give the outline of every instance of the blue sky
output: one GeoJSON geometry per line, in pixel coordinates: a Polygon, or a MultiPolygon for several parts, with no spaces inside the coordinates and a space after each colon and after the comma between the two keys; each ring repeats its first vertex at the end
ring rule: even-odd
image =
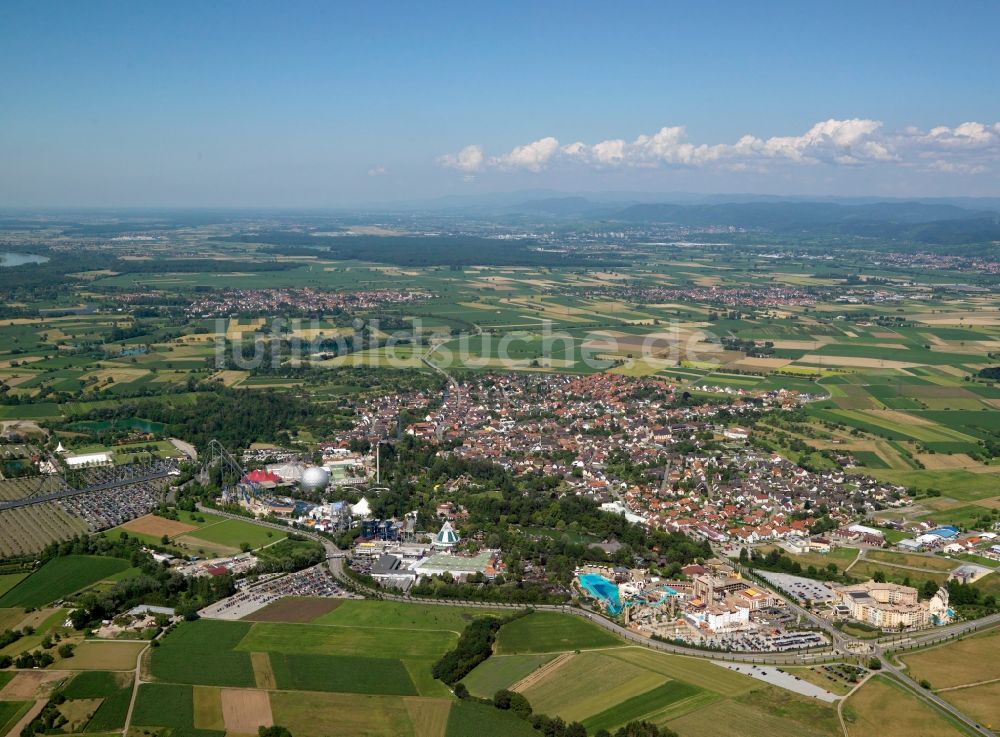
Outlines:
{"type": "Polygon", "coordinates": [[[230,205],[325,206],[520,189],[758,192],[795,194],[1000,195],[1000,4],[907,2],[697,2],[613,3],[569,2],[495,3],[12,2],[0,6],[0,205],[230,205]]]}

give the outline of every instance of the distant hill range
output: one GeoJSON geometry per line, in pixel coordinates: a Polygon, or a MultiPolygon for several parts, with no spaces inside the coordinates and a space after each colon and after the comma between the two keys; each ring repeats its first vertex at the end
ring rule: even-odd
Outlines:
{"type": "Polygon", "coordinates": [[[994,201],[985,199],[981,210],[945,202],[903,201],[847,203],[820,201],[769,201],[678,203],[598,203],[579,196],[533,200],[509,206],[508,212],[585,219],[619,221],[632,224],[673,224],[691,227],[733,227],[765,231],[786,235],[817,236],[823,235],[887,239],[918,243],[946,245],[979,244],[1000,240],[1000,207],[993,209],[994,201]]]}

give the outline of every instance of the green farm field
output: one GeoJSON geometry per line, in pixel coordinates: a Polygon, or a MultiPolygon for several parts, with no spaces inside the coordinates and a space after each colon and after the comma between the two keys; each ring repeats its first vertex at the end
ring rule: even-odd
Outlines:
{"type": "Polygon", "coordinates": [[[374,652],[385,652],[395,658],[434,658],[453,646],[459,637],[455,632],[440,630],[423,630],[417,634],[407,628],[393,629],[381,627],[368,628],[345,625],[321,625],[285,623],[257,622],[234,649],[241,651],[259,651],[292,654],[370,656],[374,652]]]}
{"type": "Polygon", "coordinates": [[[623,641],[599,627],[582,618],[553,612],[535,612],[504,626],[497,637],[496,651],[501,654],[540,653],[618,647],[624,646],[623,641]]]}
{"type": "Polygon", "coordinates": [[[68,596],[105,578],[128,568],[128,562],[120,559],[94,556],[83,556],[75,555],[53,559],[0,597],[0,607],[36,607],[68,596]]]}
{"type": "Polygon", "coordinates": [[[0,734],[7,734],[33,705],[33,701],[0,701],[0,734]]]}
{"type": "Polygon", "coordinates": [[[418,603],[407,603],[379,600],[345,600],[334,610],[312,620],[312,624],[346,626],[383,629],[436,630],[459,633],[475,618],[490,614],[482,609],[418,603]]]}

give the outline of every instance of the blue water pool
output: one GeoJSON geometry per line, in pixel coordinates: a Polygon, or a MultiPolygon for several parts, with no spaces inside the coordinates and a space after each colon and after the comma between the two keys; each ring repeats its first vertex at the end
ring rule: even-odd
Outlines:
{"type": "Polygon", "coordinates": [[[612,582],[604,577],[596,574],[584,574],[579,577],[580,585],[593,596],[605,602],[608,610],[611,614],[616,616],[621,612],[622,606],[617,586],[612,582]]]}

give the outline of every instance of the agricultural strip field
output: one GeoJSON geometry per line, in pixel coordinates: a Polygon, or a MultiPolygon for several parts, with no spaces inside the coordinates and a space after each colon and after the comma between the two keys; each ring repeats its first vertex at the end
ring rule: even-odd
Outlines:
{"type": "Polygon", "coordinates": [[[600,652],[587,652],[570,656],[558,666],[544,672],[538,680],[523,688],[518,688],[538,712],[549,714],[557,714],[568,721],[573,720],[580,721],[611,708],[663,684],[666,679],[661,674],[615,660],[600,652]]]}
{"type": "Polygon", "coordinates": [[[549,612],[535,612],[518,619],[504,626],[497,637],[496,652],[502,654],[537,653],[617,647],[625,646],[623,641],[587,620],[571,615],[549,612]]]}
{"type": "Polygon", "coordinates": [[[332,625],[342,625],[359,627],[418,630],[440,630],[461,633],[472,619],[488,615],[483,609],[457,607],[431,604],[422,604],[372,600],[359,600],[354,599],[343,601],[332,611],[313,620],[313,624],[332,625]]]}
{"type": "Polygon", "coordinates": [[[11,589],[27,577],[27,573],[16,573],[12,574],[6,574],[0,575],[0,598],[11,589]]]}
{"type": "Polygon", "coordinates": [[[470,701],[461,701],[452,705],[444,737],[538,737],[539,732],[533,729],[529,723],[508,712],[501,712],[490,706],[470,701]]]}
{"type": "Polygon", "coordinates": [[[6,735],[28,711],[34,702],[32,701],[0,701],[0,735],[6,735]]]}
{"type": "Polygon", "coordinates": [[[100,699],[101,703],[81,731],[92,732],[101,732],[119,730],[123,727],[131,697],[132,674],[94,671],[78,674],[60,692],[67,700],[86,699],[100,699]]]}
{"type": "Polygon", "coordinates": [[[668,681],[657,687],[616,704],[605,710],[586,719],[584,725],[589,730],[610,729],[632,721],[657,721],[663,719],[662,715],[676,705],[688,706],[697,699],[699,707],[705,703],[701,696],[708,693],[690,684],[678,681],[668,681]]]}
{"type": "Polygon", "coordinates": [[[382,696],[349,694],[290,692],[273,692],[271,696],[272,715],[275,723],[287,727],[295,737],[355,737],[360,734],[369,737],[416,737],[405,700],[395,696],[382,696]]]}
{"type": "Polygon", "coordinates": [[[417,691],[403,663],[397,658],[270,653],[271,667],[279,689],[290,690],[324,691],[346,693],[400,695],[417,695],[417,691]]]}
{"type": "Polygon", "coordinates": [[[494,655],[472,671],[463,681],[466,686],[473,695],[483,698],[491,698],[496,691],[508,687],[524,678],[554,658],[552,654],[494,655]]]}
{"type": "Polygon", "coordinates": [[[133,724],[137,727],[168,727],[174,737],[223,737],[226,733],[222,730],[213,730],[197,729],[195,725],[195,705],[192,685],[185,685],[144,683],[140,686],[133,715],[133,724]]]}
{"type": "Polygon", "coordinates": [[[0,557],[25,555],[39,552],[51,542],[66,540],[76,535],[87,532],[88,527],[86,521],[81,518],[70,515],[56,502],[45,502],[37,504],[5,510],[0,514],[0,557]]]}
{"type": "Polygon", "coordinates": [[[174,683],[242,687],[251,687],[255,685],[250,653],[233,650],[250,628],[249,623],[208,620],[199,620],[182,624],[161,641],[161,646],[153,650],[150,662],[152,674],[159,680],[174,683]],[[196,657],[198,668],[191,667],[196,657]]]}
{"type": "Polygon", "coordinates": [[[757,688],[740,696],[711,703],[696,711],[691,711],[678,718],[668,719],[665,725],[686,737],[746,737],[750,735],[767,735],[771,737],[797,737],[804,735],[823,737],[841,737],[842,733],[838,722],[835,708],[775,687],[765,686],[757,688]]]}
{"type": "Polygon", "coordinates": [[[36,607],[65,597],[89,586],[115,573],[128,569],[128,562],[122,559],[94,556],[72,555],[51,560],[0,598],[0,607],[36,607]]]}
{"type": "Polygon", "coordinates": [[[418,636],[410,629],[369,628],[365,627],[297,624],[261,622],[255,624],[234,649],[242,651],[261,651],[290,654],[370,656],[374,653],[391,653],[390,657],[407,658],[436,658],[454,645],[458,638],[456,634],[446,631],[423,630],[418,636]]]}
{"type": "Polygon", "coordinates": [[[574,644],[585,640],[590,633],[562,626],[569,615],[556,615],[528,628],[516,626],[537,617],[537,613],[504,625],[498,636],[498,646],[514,628],[515,647],[530,646],[540,652],[509,655],[499,652],[472,671],[463,681],[473,694],[487,697],[500,688],[512,688],[522,693],[537,712],[582,721],[592,731],[604,728],[612,730],[633,719],[647,719],[667,726],[691,713],[693,717],[719,705],[727,709],[740,710],[766,726],[783,723],[784,719],[769,716],[768,710],[780,702],[787,711],[805,710],[799,729],[815,718],[825,725],[836,714],[826,705],[813,705],[810,700],[771,687],[702,659],[669,655],[619,643],[600,649],[577,648],[574,644]]]}

